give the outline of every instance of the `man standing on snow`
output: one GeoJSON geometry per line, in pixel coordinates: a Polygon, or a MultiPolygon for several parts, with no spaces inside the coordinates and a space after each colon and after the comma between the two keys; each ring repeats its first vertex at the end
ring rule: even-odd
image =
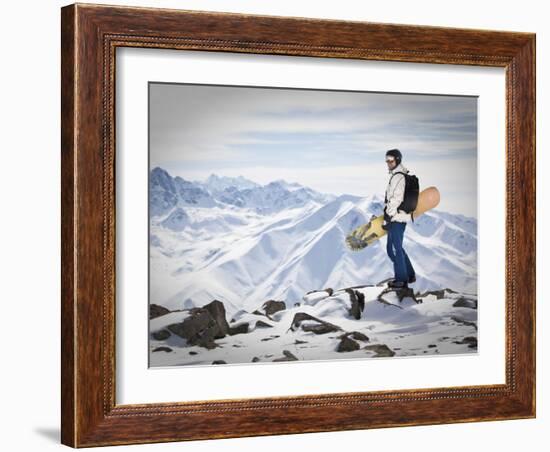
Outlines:
{"type": "Polygon", "coordinates": [[[386,162],[390,176],[389,182],[386,191],[384,213],[384,218],[386,222],[383,227],[387,232],[387,254],[393,263],[395,279],[391,280],[388,285],[395,288],[407,288],[409,283],[413,283],[416,279],[415,272],[409,258],[402,245],[407,221],[411,218],[411,214],[399,209],[403,201],[405,193],[405,177],[402,173],[407,173],[410,171],[401,164],[402,154],[398,149],[391,149],[386,152],[386,162]]]}

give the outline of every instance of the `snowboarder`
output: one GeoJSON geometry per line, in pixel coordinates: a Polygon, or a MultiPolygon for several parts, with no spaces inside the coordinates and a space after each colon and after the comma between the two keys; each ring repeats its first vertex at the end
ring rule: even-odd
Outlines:
{"type": "Polygon", "coordinates": [[[393,264],[395,279],[389,281],[389,287],[398,288],[407,288],[408,284],[416,281],[415,271],[407,254],[403,248],[403,239],[407,221],[411,220],[411,214],[399,209],[405,197],[405,187],[406,183],[404,175],[399,173],[409,173],[409,171],[402,163],[402,153],[397,149],[391,149],[386,152],[386,159],[385,159],[390,177],[386,191],[384,213],[384,219],[386,223],[381,227],[387,231],[387,253],[393,264]]]}

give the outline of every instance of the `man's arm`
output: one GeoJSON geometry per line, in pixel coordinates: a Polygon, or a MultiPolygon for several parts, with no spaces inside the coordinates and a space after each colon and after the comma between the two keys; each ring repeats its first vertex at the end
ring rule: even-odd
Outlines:
{"type": "Polygon", "coordinates": [[[390,217],[390,218],[397,214],[397,208],[402,202],[404,198],[405,186],[405,176],[402,174],[396,174],[391,180],[389,190],[388,202],[387,203],[386,212],[390,217]]]}

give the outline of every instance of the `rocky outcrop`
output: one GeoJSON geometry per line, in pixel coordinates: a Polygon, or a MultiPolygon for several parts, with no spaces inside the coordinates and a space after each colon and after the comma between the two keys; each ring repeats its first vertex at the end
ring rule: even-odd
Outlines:
{"type": "Polygon", "coordinates": [[[457,292],[449,288],[445,288],[443,289],[426,291],[422,293],[418,293],[417,292],[416,297],[421,298],[423,298],[429,295],[434,295],[438,300],[443,298],[446,296],[445,292],[452,293],[457,293],[457,292]]]}
{"type": "Polygon", "coordinates": [[[364,334],[358,331],[353,331],[351,332],[347,332],[340,336],[340,338],[345,336],[350,337],[355,340],[366,342],[370,341],[369,340],[369,338],[364,334]]]}
{"type": "Polygon", "coordinates": [[[157,331],[152,333],[152,337],[156,340],[161,341],[168,339],[171,335],[171,334],[168,330],[164,329],[157,331]]]}
{"type": "Polygon", "coordinates": [[[164,307],[160,305],[154,304],[150,304],[149,307],[149,318],[150,320],[164,315],[170,313],[171,311],[164,307]]]}
{"type": "Polygon", "coordinates": [[[322,320],[303,312],[298,312],[294,317],[291,325],[290,330],[295,331],[299,328],[306,332],[312,332],[316,334],[324,334],[342,330],[339,326],[333,324],[322,320]]]}
{"type": "Polygon", "coordinates": [[[172,352],[172,349],[169,347],[165,346],[161,346],[151,350],[154,352],[158,352],[162,351],[167,352],[172,352]]]}
{"type": "Polygon", "coordinates": [[[378,301],[387,304],[394,305],[396,304],[392,303],[384,298],[385,295],[395,293],[400,303],[406,298],[411,298],[414,302],[418,304],[423,302],[422,301],[417,294],[416,296],[411,288],[396,289],[388,288],[380,292],[377,297],[378,301]]]}
{"type": "Polygon", "coordinates": [[[475,322],[469,321],[466,320],[457,316],[451,316],[451,320],[455,321],[455,322],[464,324],[465,325],[474,327],[477,331],[477,325],[475,322]]]}
{"type": "Polygon", "coordinates": [[[476,348],[477,350],[478,342],[476,337],[468,336],[469,337],[465,337],[460,341],[454,341],[455,344],[467,344],[469,348],[476,348]]]}
{"type": "Polygon", "coordinates": [[[359,350],[360,344],[356,341],[368,342],[369,338],[364,334],[360,332],[357,331],[347,332],[339,336],[340,341],[337,347],[336,352],[346,352],[359,350]]]}
{"type": "Polygon", "coordinates": [[[219,331],[216,338],[220,338],[225,336],[229,331],[229,325],[226,319],[226,313],[225,308],[222,302],[218,300],[214,300],[203,307],[203,309],[206,309],[211,315],[218,326],[219,331]]]}
{"type": "Polygon", "coordinates": [[[273,362],[294,361],[298,361],[298,358],[289,351],[287,350],[283,350],[283,354],[284,356],[279,358],[273,359],[273,362]]]}
{"type": "Polygon", "coordinates": [[[190,364],[218,364],[238,362],[290,361],[316,359],[347,358],[346,353],[353,357],[372,358],[431,354],[451,353],[453,348],[461,353],[477,352],[476,323],[477,296],[471,293],[457,293],[449,289],[431,290],[422,294],[424,300],[411,289],[398,290],[368,285],[310,291],[296,305],[272,298],[249,310],[243,308],[231,311],[231,323],[221,300],[215,300],[203,306],[179,311],[169,311],[161,306],[152,306],[152,315],[165,317],[152,321],[151,339],[159,342],[153,344],[152,362],[180,362],[178,353],[184,353],[190,364]],[[437,328],[437,336],[430,335],[431,328],[437,328]],[[442,336],[446,327],[448,331],[447,336],[442,336]],[[186,339],[182,344],[178,337],[186,339]],[[290,346],[293,351],[283,349],[290,346]]]}
{"type": "Polygon", "coordinates": [[[269,317],[278,312],[286,309],[286,305],[284,301],[280,301],[272,300],[271,299],[267,301],[262,305],[262,308],[266,315],[269,317]]]}
{"type": "Polygon", "coordinates": [[[351,316],[358,320],[360,319],[365,306],[365,297],[363,293],[359,291],[350,288],[346,288],[345,291],[349,294],[351,305],[349,312],[351,316]]]}
{"type": "Polygon", "coordinates": [[[243,334],[248,333],[249,328],[249,324],[247,323],[242,323],[237,326],[231,327],[229,329],[229,335],[243,334]]]}
{"type": "Polygon", "coordinates": [[[376,352],[375,353],[374,357],[391,357],[395,355],[395,352],[389,348],[386,344],[375,344],[371,345],[368,345],[362,348],[365,350],[376,352]]]}
{"type": "Polygon", "coordinates": [[[262,320],[258,320],[256,323],[256,328],[271,328],[272,326],[271,324],[267,323],[262,320]]]}
{"type": "Polygon", "coordinates": [[[286,309],[286,305],[284,301],[270,299],[263,303],[262,307],[253,311],[252,314],[257,315],[261,315],[266,317],[272,321],[272,315],[276,314],[276,313],[286,309]]]}
{"type": "Polygon", "coordinates": [[[352,339],[347,335],[343,335],[345,336],[342,336],[340,341],[336,349],[337,352],[348,352],[355,351],[360,349],[360,347],[359,343],[352,339]]]}
{"type": "MultiPolygon", "coordinates": [[[[327,292],[328,296],[332,296],[332,295],[334,292],[335,291],[331,288],[327,288],[320,290],[323,291],[327,292]]],[[[319,290],[312,290],[307,292],[306,291],[306,295],[311,294],[317,292],[319,292],[319,290]]]]}
{"type": "Polygon", "coordinates": [[[170,332],[187,340],[188,345],[198,345],[210,349],[217,346],[214,342],[215,339],[222,338],[229,333],[230,329],[225,316],[225,309],[223,303],[217,300],[215,300],[210,303],[199,308],[193,308],[189,310],[190,315],[181,322],[167,326],[167,328],[170,332]]]}
{"type": "Polygon", "coordinates": [[[473,299],[469,299],[465,297],[461,297],[457,299],[457,300],[453,305],[453,307],[462,307],[474,309],[477,309],[477,300],[473,299]]]}

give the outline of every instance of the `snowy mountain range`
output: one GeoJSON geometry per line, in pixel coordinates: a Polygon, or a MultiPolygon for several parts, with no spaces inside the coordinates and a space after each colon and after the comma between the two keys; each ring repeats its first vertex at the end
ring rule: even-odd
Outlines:
{"type": "MultiPolygon", "coordinates": [[[[279,179],[263,186],[241,176],[233,178],[211,175],[204,181],[189,181],[157,167],[150,174],[150,302],[174,310],[203,306],[213,300],[221,300],[230,316],[242,309],[252,310],[269,299],[283,300],[289,307],[302,299],[304,293],[329,287],[336,289],[362,284],[374,284],[393,275],[393,269],[386,254],[384,238],[360,252],[351,252],[345,247],[344,238],[352,229],[368,221],[372,215],[381,215],[384,200],[376,195],[363,197],[320,193],[307,187],[279,179]]],[[[446,287],[471,294],[477,294],[477,219],[440,211],[434,209],[407,225],[404,246],[416,270],[417,280],[412,288],[422,291],[446,287]]]]}
{"type": "Polygon", "coordinates": [[[281,179],[262,186],[241,176],[233,178],[212,174],[204,182],[198,181],[188,181],[178,176],[172,177],[163,169],[156,167],[151,171],[149,183],[150,197],[150,215],[155,216],[166,214],[177,207],[216,207],[233,206],[247,209],[251,209],[260,214],[270,214],[285,209],[302,206],[313,200],[320,203],[326,203],[335,197],[320,193],[295,183],[290,184],[281,179]]]}

